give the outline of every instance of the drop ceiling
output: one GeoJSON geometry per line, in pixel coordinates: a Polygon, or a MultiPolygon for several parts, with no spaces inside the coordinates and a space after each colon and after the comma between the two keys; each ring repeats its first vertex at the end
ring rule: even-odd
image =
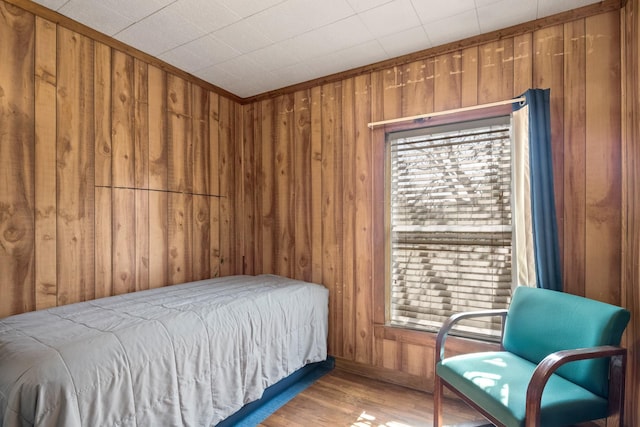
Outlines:
{"type": "Polygon", "coordinates": [[[151,55],[238,96],[244,98],[474,36],[599,2],[595,0],[35,0],[35,2],[151,55]]]}

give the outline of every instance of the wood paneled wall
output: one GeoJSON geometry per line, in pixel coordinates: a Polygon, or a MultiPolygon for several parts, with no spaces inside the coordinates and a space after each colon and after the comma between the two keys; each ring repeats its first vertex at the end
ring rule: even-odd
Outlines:
{"type": "Polygon", "coordinates": [[[640,29],[640,0],[629,0],[623,10],[622,26],[624,30],[623,45],[623,83],[622,87],[623,123],[622,153],[623,161],[622,167],[623,185],[622,240],[622,278],[623,304],[631,310],[631,320],[627,330],[625,343],[629,351],[629,360],[627,380],[627,398],[626,417],[629,426],[640,425],[640,407],[637,403],[640,398],[640,197],[640,29]]]}
{"type": "Polygon", "coordinates": [[[556,25],[373,72],[255,102],[244,107],[242,161],[246,182],[244,188],[244,251],[247,270],[253,273],[270,272],[322,283],[330,289],[330,353],[355,370],[362,366],[378,367],[378,375],[428,389],[433,385],[433,335],[385,327],[384,297],[384,129],[368,130],[369,122],[504,100],[518,96],[531,87],[550,88],[555,186],[565,291],[616,304],[623,304],[621,284],[622,205],[621,144],[621,49],[620,12],[616,10],[556,25]]]}
{"type": "Polygon", "coordinates": [[[242,264],[234,260],[237,247],[234,236],[236,188],[235,139],[240,106],[235,102],[105,44],[1,1],[0,6],[0,150],[0,316],[215,276],[229,274],[242,264]]]}

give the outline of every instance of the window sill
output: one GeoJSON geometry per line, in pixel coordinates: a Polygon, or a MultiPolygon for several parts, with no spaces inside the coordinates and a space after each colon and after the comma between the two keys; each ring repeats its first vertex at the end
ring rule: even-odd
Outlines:
{"type": "MultiPolygon", "coordinates": [[[[432,332],[401,328],[396,326],[384,325],[379,324],[374,326],[374,338],[392,341],[400,343],[416,345],[426,347],[435,348],[436,333],[432,332]]],[[[446,341],[446,345],[447,349],[455,353],[461,353],[481,351],[497,351],[500,347],[498,343],[474,339],[449,336],[446,341]]]]}

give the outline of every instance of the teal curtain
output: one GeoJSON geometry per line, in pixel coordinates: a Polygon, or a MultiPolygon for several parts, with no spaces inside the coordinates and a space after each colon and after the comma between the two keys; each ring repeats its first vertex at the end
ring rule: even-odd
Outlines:
{"type": "Polygon", "coordinates": [[[531,89],[522,95],[527,100],[523,102],[514,104],[514,115],[523,114],[527,115],[522,122],[529,127],[522,132],[514,134],[516,147],[520,144],[528,144],[528,170],[529,175],[531,228],[533,248],[533,258],[535,265],[535,286],[542,288],[562,291],[562,281],[554,194],[551,140],[550,111],[550,89],[531,89]]]}

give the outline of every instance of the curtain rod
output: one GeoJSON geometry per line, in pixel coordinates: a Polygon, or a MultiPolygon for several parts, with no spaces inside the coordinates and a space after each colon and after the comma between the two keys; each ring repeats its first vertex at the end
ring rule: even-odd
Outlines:
{"type": "Polygon", "coordinates": [[[477,105],[430,113],[393,119],[368,123],[368,127],[372,129],[377,126],[408,121],[421,119],[445,115],[462,112],[491,107],[516,103],[526,101],[525,97],[518,98],[477,105]]]}

